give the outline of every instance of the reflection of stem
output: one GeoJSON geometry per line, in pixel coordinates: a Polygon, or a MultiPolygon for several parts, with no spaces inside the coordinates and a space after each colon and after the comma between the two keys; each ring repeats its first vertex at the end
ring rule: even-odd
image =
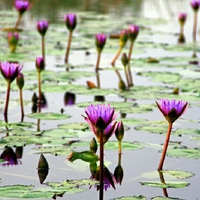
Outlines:
{"type": "Polygon", "coordinates": [[[7,83],[7,91],[6,98],[6,102],[4,110],[4,117],[5,115],[7,119],[7,114],[9,101],[10,95],[10,85],[11,85],[9,81],[7,83]]]}
{"type": "Polygon", "coordinates": [[[131,41],[130,47],[129,50],[128,59],[129,63],[128,61],[128,67],[129,81],[129,83],[130,81],[129,86],[133,86],[133,82],[131,70],[130,65],[130,61],[132,53],[133,45],[134,45],[134,41],[131,41]]]}
{"type": "Polygon", "coordinates": [[[67,47],[66,52],[65,59],[65,63],[68,63],[68,59],[70,48],[72,37],[72,35],[73,31],[69,31],[69,35],[67,47]]]}
{"type": "MultiPolygon", "coordinates": [[[[21,113],[21,119],[22,119],[23,119],[24,115],[23,101],[22,89],[19,90],[20,95],[20,99],[21,113]]],[[[23,121],[23,120],[20,120],[22,121],[23,121]]]]}
{"type": "Polygon", "coordinates": [[[38,119],[37,122],[37,131],[40,132],[40,119],[38,119]]]}
{"type": "Polygon", "coordinates": [[[127,67],[125,65],[124,67],[124,71],[126,78],[127,85],[130,86],[129,76],[127,71],[127,67]]]}
{"type": "Polygon", "coordinates": [[[44,66],[46,64],[45,59],[45,38],[46,37],[42,36],[42,55],[44,62],[44,66]]]}
{"type": "Polygon", "coordinates": [[[121,167],[121,158],[122,154],[120,152],[118,155],[118,167],[120,165],[121,167]]]}
{"type": "Polygon", "coordinates": [[[40,114],[41,110],[41,75],[39,71],[38,76],[38,111],[40,114]]]}
{"type": "Polygon", "coordinates": [[[18,18],[15,25],[15,28],[19,28],[18,27],[20,23],[20,19],[21,21],[22,15],[20,14],[18,14],[18,18]]]}
{"type": "MultiPolygon", "coordinates": [[[[161,183],[165,184],[165,181],[164,176],[162,171],[158,171],[161,183]]],[[[166,188],[163,188],[163,193],[165,197],[168,197],[168,193],[166,188]]]]}
{"type": "Polygon", "coordinates": [[[165,141],[161,157],[160,162],[158,168],[158,170],[162,170],[163,169],[163,165],[165,158],[166,154],[169,141],[172,128],[173,123],[169,123],[168,130],[167,132],[165,141]]]}
{"type": "Polygon", "coordinates": [[[102,200],[103,200],[103,194],[104,180],[103,175],[104,177],[104,149],[103,136],[103,132],[100,132],[100,186],[99,199],[102,200]]]}
{"type": "Polygon", "coordinates": [[[116,55],[111,63],[112,66],[115,66],[115,63],[117,59],[121,53],[121,52],[123,48],[123,47],[120,46],[120,47],[116,55]]]}
{"type": "Polygon", "coordinates": [[[98,70],[96,73],[97,85],[97,87],[100,88],[100,78],[98,70]]]}

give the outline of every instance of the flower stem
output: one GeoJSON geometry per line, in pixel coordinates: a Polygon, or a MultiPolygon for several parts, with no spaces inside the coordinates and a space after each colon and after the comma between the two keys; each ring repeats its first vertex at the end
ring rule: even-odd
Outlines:
{"type": "Polygon", "coordinates": [[[96,74],[97,82],[97,87],[100,88],[100,83],[99,70],[100,60],[101,56],[101,52],[99,50],[98,52],[97,61],[95,70],[96,74]]]}
{"type": "Polygon", "coordinates": [[[11,86],[10,82],[7,82],[7,87],[6,100],[4,111],[4,116],[7,118],[8,107],[10,95],[10,86],[11,86]]]}
{"type": "Polygon", "coordinates": [[[103,195],[104,179],[104,149],[103,136],[103,132],[101,132],[100,135],[100,191],[99,196],[100,200],[103,200],[103,195]]]}
{"type": "Polygon", "coordinates": [[[118,153],[121,154],[122,154],[122,148],[121,141],[118,141],[118,153]]]}
{"type": "Polygon", "coordinates": [[[21,119],[23,119],[24,115],[23,101],[22,89],[20,89],[19,92],[20,96],[20,100],[21,112],[21,119]]]}
{"type": "Polygon", "coordinates": [[[124,65],[124,72],[126,77],[127,85],[130,86],[129,75],[127,69],[126,65],[125,67],[124,65]]]}
{"type": "Polygon", "coordinates": [[[18,14],[18,18],[16,22],[15,27],[17,29],[20,23],[22,16],[21,14],[18,14]]]}
{"type": "MultiPolygon", "coordinates": [[[[158,171],[161,183],[165,184],[165,181],[164,176],[162,171],[158,171]]],[[[168,193],[166,188],[163,188],[163,193],[165,197],[168,197],[168,193]]]]}
{"type": "Polygon", "coordinates": [[[46,63],[45,60],[45,36],[42,36],[42,55],[44,62],[44,67],[46,63]]]}
{"type": "Polygon", "coordinates": [[[71,43],[72,39],[72,35],[73,31],[69,31],[69,35],[67,47],[66,52],[65,59],[65,63],[68,63],[68,59],[70,48],[71,43]]]}
{"type": "Polygon", "coordinates": [[[198,11],[194,12],[194,18],[193,31],[193,41],[196,42],[196,36],[197,22],[198,16],[198,12],[196,12],[198,11]]]}
{"type": "Polygon", "coordinates": [[[169,123],[168,130],[166,136],[165,143],[164,144],[162,153],[160,161],[158,168],[158,171],[163,169],[163,165],[165,158],[169,142],[171,132],[173,123],[169,123]]]}
{"type": "Polygon", "coordinates": [[[129,81],[129,86],[133,86],[133,81],[132,74],[130,66],[130,61],[132,53],[133,45],[134,45],[134,41],[131,41],[131,42],[129,50],[128,59],[129,63],[128,61],[128,67],[129,81]]]}
{"type": "Polygon", "coordinates": [[[121,53],[121,52],[123,48],[123,47],[120,46],[120,47],[117,53],[111,63],[112,66],[115,66],[115,63],[121,53]]]}

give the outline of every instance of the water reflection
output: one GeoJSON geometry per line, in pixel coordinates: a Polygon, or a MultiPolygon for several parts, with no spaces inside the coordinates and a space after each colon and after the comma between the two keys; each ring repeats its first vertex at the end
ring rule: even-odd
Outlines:
{"type": "Polygon", "coordinates": [[[64,97],[64,105],[67,106],[71,106],[75,104],[76,100],[76,95],[73,93],[69,92],[65,92],[64,97]]]}
{"type": "Polygon", "coordinates": [[[11,147],[5,146],[5,148],[0,157],[0,159],[4,160],[4,162],[0,165],[5,166],[11,166],[15,165],[22,164],[20,160],[22,157],[23,152],[23,148],[22,146],[18,147],[16,147],[15,153],[14,151],[11,147]]]}

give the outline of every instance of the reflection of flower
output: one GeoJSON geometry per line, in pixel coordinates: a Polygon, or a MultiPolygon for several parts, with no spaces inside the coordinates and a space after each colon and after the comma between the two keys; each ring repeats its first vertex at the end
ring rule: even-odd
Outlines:
{"type": "Polygon", "coordinates": [[[38,21],[37,24],[37,29],[41,36],[44,36],[45,35],[49,25],[48,21],[38,21]]]}
{"type": "Polygon", "coordinates": [[[70,14],[66,14],[65,17],[65,23],[69,31],[73,31],[75,29],[77,21],[76,16],[75,14],[71,13],[70,14]]]}
{"type": "Polygon", "coordinates": [[[30,2],[29,1],[21,0],[15,0],[15,4],[14,5],[17,10],[21,16],[26,10],[28,10],[30,7],[30,2]]]}
{"type": "Polygon", "coordinates": [[[19,65],[19,64],[7,62],[1,62],[0,65],[0,69],[2,74],[6,81],[10,83],[14,81],[13,80],[17,77],[19,72],[20,72],[22,68],[23,67],[19,65]]]}
{"type": "MultiPolygon", "coordinates": [[[[107,191],[107,189],[111,187],[115,189],[115,185],[117,182],[114,175],[109,171],[107,167],[104,166],[103,181],[104,182],[103,185],[104,190],[107,191]]],[[[94,168],[93,171],[92,175],[91,178],[93,180],[101,181],[100,180],[100,169],[98,166],[94,172],[94,168]]],[[[98,184],[97,189],[98,191],[100,188],[98,184]]]]}
{"type": "Polygon", "coordinates": [[[15,52],[19,39],[19,35],[18,32],[9,32],[7,36],[7,39],[9,47],[11,52],[15,52]]]}
{"type": "Polygon", "coordinates": [[[70,106],[75,104],[76,97],[74,93],[68,92],[67,91],[64,95],[64,105],[66,106],[70,106]]]}
{"type": "Polygon", "coordinates": [[[17,157],[12,148],[6,146],[4,151],[3,152],[0,157],[1,160],[2,158],[5,162],[1,165],[3,166],[7,166],[12,165],[10,166],[14,165],[18,165],[18,162],[17,157]]]}
{"type": "Polygon", "coordinates": [[[104,138],[104,144],[109,139],[114,132],[116,128],[116,122],[113,122],[113,121],[116,117],[118,113],[116,112],[114,108],[111,108],[109,104],[107,105],[101,104],[103,105],[97,104],[99,105],[91,105],[89,106],[85,109],[86,117],[84,115],[85,120],[89,123],[91,129],[94,133],[99,141],[99,138],[100,132],[103,132],[104,138]]]}
{"type": "Polygon", "coordinates": [[[184,102],[181,100],[174,100],[176,99],[171,100],[165,99],[161,99],[160,101],[156,101],[156,103],[158,107],[165,117],[168,122],[171,123],[172,123],[178,119],[186,110],[188,106],[188,102],[184,102]]]}

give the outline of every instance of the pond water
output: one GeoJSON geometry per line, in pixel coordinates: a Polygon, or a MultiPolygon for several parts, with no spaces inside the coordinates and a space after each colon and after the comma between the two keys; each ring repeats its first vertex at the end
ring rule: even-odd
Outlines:
{"type": "MultiPolygon", "coordinates": [[[[20,34],[20,41],[15,53],[9,53],[5,31],[0,31],[0,61],[16,61],[23,65],[25,84],[23,91],[25,117],[21,123],[21,117],[18,88],[13,81],[8,112],[8,124],[4,123],[3,113],[6,93],[6,83],[4,79],[0,79],[0,112],[0,130],[1,138],[0,147],[3,155],[5,147],[11,147],[6,151],[17,157],[17,164],[7,165],[1,161],[0,179],[0,199],[78,199],[99,199],[99,193],[94,182],[90,181],[91,174],[90,164],[80,159],[70,162],[67,158],[72,151],[79,152],[89,150],[89,144],[94,135],[82,116],[86,107],[94,102],[95,96],[104,96],[106,103],[110,103],[120,113],[116,121],[123,121],[126,130],[122,144],[122,154],[120,159],[118,152],[117,141],[114,134],[105,147],[105,164],[112,175],[119,164],[123,169],[123,176],[121,184],[115,184],[115,189],[111,186],[104,193],[104,199],[120,199],[124,200],[145,199],[163,200],[168,199],[186,199],[191,200],[200,198],[199,185],[199,161],[200,157],[199,140],[199,118],[198,114],[200,110],[199,97],[199,41],[199,26],[197,26],[197,43],[193,41],[192,33],[194,13],[188,0],[129,0],[125,1],[67,0],[52,0],[44,1],[32,0],[32,7],[23,16],[20,26],[23,30],[20,34]],[[131,24],[137,24],[140,28],[139,35],[135,42],[131,60],[131,67],[133,76],[134,86],[126,91],[121,91],[118,87],[119,78],[110,63],[119,49],[119,39],[109,38],[110,35],[119,34],[121,30],[127,28],[131,24]],[[182,117],[174,123],[167,157],[165,161],[163,174],[159,174],[157,169],[167,129],[167,123],[154,102],[160,98],[169,98],[182,99],[189,102],[189,107],[182,117]],[[34,92],[38,94],[37,74],[35,67],[35,58],[41,55],[41,38],[36,29],[36,21],[45,19],[51,23],[45,37],[46,51],[46,70],[42,73],[42,89],[48,105],[41,109],[41,114],[33,113],[33,104],[31,100],[34,92]],[[94,39],[95,33],[103,33],[107,35],[106,45],[102,52],[100,67],[100,73],[101,89],[88,89],[86,81],[90,81],[96,84],[96,77],[94,72],[97,56],[94,39]],[[71,12],[76,13],[78,18],[77,27],[74,31],[69,58],[69,64],[64,63],[65,50],[69,35],[64,23],[64,15],[71,12]],[[177,18],[179,12],[187,12],[187,19],[184,29],[186,43],[178,45],[179,25],[177,18]],[[38,175],[38,163],[42,153],[45,157],[49,166],[48,174],[41,185],[38,175]],[[75,97],[75,104],[69,106],[63,101],[67,91],[73,93],[75,97]],[[179,94],[173,94],[174,87],[179,89],[179,94]],[[196,53],[196,57],[192,56],[196,53]]],[[[17,18],[17,11],[13,8],[12,1],[0,0],[0,28],[13,27],[17,18]]],[[[126,81],[120,55],[115,65],[124,81],[126,81]]],[[[123,52],[129,52],[129,43],[123,48],[123,52]]]]}

